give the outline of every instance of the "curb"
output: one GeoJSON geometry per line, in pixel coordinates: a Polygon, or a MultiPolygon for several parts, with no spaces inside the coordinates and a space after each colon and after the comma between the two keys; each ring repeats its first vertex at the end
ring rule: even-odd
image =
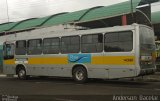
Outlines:
{"type": "Polygon", "coordinates": [[[154,82],[160,82],[160,73],[159,72],[152,75],[143,76],[143,77],[144,78],[140,77],[135,78],[135,80],[140,81],[147,81],[151,82],[149,81],[154,82]]]}
{"type": "Polygon", "coordinates": [[[0,77],[6,77],[8,76],[4,74],[0,74],[0,77]]]}
{"type": "Polygon", "coordinates": [[[17,75],[10,75],[0,74],[0,77],[17,77],[17,75]]]}
{"type": "Polygon", "coordinates": [[[154,78],[136,78],[135,81],[140,81],[153,82],[160,82],[160,79],[154,78]]]}

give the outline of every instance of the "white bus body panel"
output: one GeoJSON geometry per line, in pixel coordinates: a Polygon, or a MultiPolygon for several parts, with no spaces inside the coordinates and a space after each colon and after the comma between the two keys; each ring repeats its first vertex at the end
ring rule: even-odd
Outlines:
{"type": "MultiPolygon", "coordinates": [[[[56,32],[53,30],[49,29],[49,31],[47,31],[44,27],[43,31],[42,29],[37,29],[32,31],[17,33],[13,35],[8,35],[0,37],[1,43],[0,41],[1,45],[4,41],[26,40],[39,38],[58,37],[74,35],[80,35],[80,36],[84,34],[104,33],[110,32],[121,31],[132,31],[133,33],[133,50],[130,52],[115,52],[117,53],[107,52],[97,53],[93,54],[91,53],[92,56],[97,56],[95,55],[102,56],[134,56],[135,58],[134,57],[135,64],[133,65],[105,65],[79,64],[82,65],[87,69],[88,77],[89,78],[104,78],[109,79],[127,77],[133,77],[138,76],[139,72],[140,72],[139,59],[139,25],[138,25],[134,24],[136,25],[124,26],[118,26],[110,28],[104,28],[87,30],[77,31],[60,31],[56,32]]],[[[60,65],[61,64],[49,65],[44,65],[40,64],[34,65],[29,65],[27,62],[15,61],[15,65],[5,65],[4,68],[4,73],[9,74],[13,74],[17,73],[15,71],[16,66],[20,64],[25,66],[27,74],[27,75],[46,76],[53,76],[68,77],[72,77],[72,69],[75,64],[60,65]]],[[[20,58],[39,57],[53,57],[55,56],[62,57],[60,56],[67,57],[67,54],[58,54],[56,55],[42,55],[38,56],[34,55],[29,55],[17,56],[16,54],[15,58],[20,58]]]]}

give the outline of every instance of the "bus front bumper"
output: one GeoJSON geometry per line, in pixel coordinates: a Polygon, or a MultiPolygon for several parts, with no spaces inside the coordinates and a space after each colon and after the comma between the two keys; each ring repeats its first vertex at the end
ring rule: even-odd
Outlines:
{"type": "Polygon", "coordinates": [[[143,69],[141,70],[139,75],[138,76],[150,75],[155,73],[156,71],[155,67],[153,70],[153,68],[151,69],[143,69]]]}

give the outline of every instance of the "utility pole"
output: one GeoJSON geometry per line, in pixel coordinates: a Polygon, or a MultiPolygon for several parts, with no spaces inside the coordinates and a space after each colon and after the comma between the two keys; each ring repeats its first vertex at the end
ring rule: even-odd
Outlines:
{"type": "MultiPolygon", "coordinates": [[[[7,14],[7,21],[8,25],[7,23],[8,26],[10,21],[9,17],[9,13],[8,4],[8,0],[6,0],[6,4],[7,14]]],[[[7,40],[7,35],[6,37],[7,33],[5,30],[6,42],[7,40]]]]}
{"type": "Polygon", "coordinates": [[[133,15],[133,1],[131,0],[131,12],[133,15]]]}
{"type": "Polygon", "coordinates": [[[135,23],[135,20],[133,12],[133,0],[129,0],[131,1],[131,14],[133,22],[135,23]]]}
{"type": "Polygon", "coordinates": [[[6,0],[6,7],[7,11],[6,9],[7,13],[7,21],[9,24],[10,19],[9,21],[9,11],[8,4],[8,0],[6,0]]]}

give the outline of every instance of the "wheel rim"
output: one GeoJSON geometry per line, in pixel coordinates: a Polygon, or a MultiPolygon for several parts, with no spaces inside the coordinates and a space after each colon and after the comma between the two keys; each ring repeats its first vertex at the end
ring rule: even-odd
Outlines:
{"type": "Polygon", "coordinates": [[[20,70],[19,72],[19,76],[20,78],[24,78],[25,76],[26,75],[24,70],[20,70]]]}
{"type": "Polygon", "coordinates": [[[77,71],[75,77],[76,75],[77,80],[83,80],[84,78],[84,72],[81,70],[79,70],[77,71]]]}

